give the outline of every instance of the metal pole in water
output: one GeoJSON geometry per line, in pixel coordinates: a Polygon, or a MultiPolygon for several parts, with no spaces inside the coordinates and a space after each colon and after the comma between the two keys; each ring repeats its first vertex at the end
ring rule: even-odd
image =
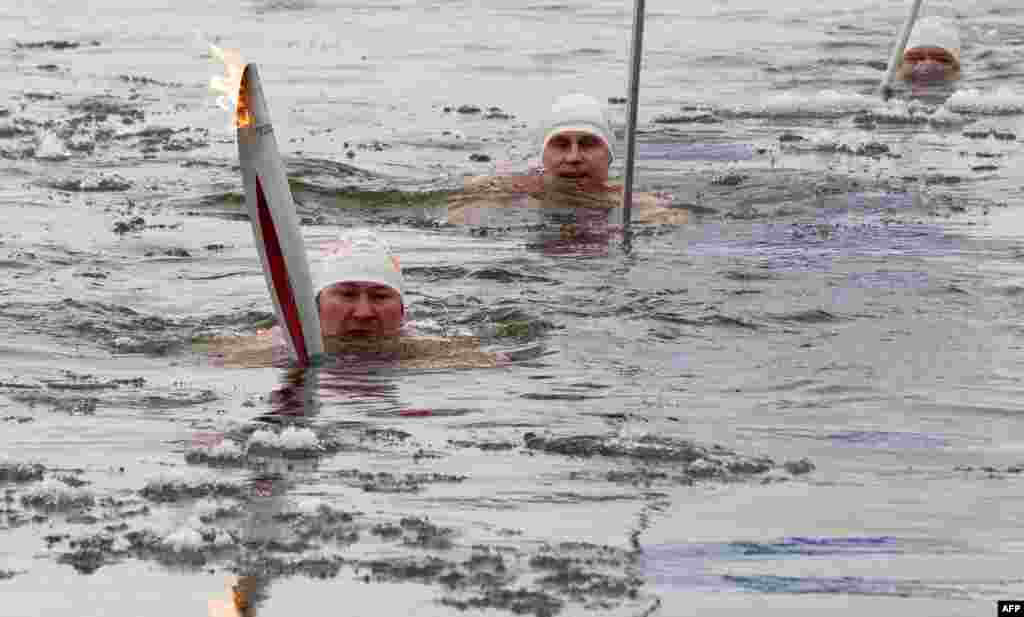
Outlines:
{"type": "Polygon", "coordinates": [[[895,42],[886,72],[880,87],[879,93],[884,101],[889,99],[893,94],[891,85],[895,77],[895,75],[902,61],[902,57],[908,40],[910,36],[917,18],[923,0],[913,0],[909,13],[897,40],[895,42]]]}
{"type": "Polygon", "coordinates": [[[632,198],[635,170],[635,134],[637,119],[639,81],[642,57],[642,42],[645,11],[644,6],[645,0],[635,0],[635,7],[633,25],[633,34],[631,48],[631,70],[628,97],[626,139],[625,179],[623,191],[623,220],[624,232],[628,244],[628,235],[630,230],[632,198]]]}

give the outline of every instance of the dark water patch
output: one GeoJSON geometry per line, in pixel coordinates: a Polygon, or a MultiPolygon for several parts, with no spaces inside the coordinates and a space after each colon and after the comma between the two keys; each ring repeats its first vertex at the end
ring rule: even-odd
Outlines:
{"type": "Polygon", "coordinates": [[[43,465],[39,464],[9,463],[0,463],[0,484],[12,483],[19,484],[40,481],[43,479],[46,469],[43,465]]]}
{"type": "Polygon", "coordinates": [[[910,108],[905,112],[901,111],[888,113],[881,110],[860,111],[853,118],[854,125],[869,130],[878,125],[899,126],[908,126],[928,124],[932,117],[930,110],[910,108]]]}
{"type": "Polygon", "coordinates": [[[1010,131],[999,130],[994,128],[979,129],[964,131],[962,135],[970,139],[984,139],[993,138],[1002,141],[1013,141],[1017,139],[1017,135],[1010,131]]]}
{"type": "Polygon", "coordinates": [[[496,589],[488,590],[483,594],[463,599],[445,597],[440,601],[443,605],[452,607],[462,611],[488,609],[490,608],[507,611],[520,615],[533,615],[537,617],[552,617],[562,610],[564,602],[546,593],[521,589],[496,589]]]}
{"type": "Polygon", "coordinates": [[[36,134],[35,129],[32,123],[24,120],[16,119],[12,121],[6,121],[0,122],[0,139],[12,139],[36,134]]]}
{"type": "Polygon", "coordinates": [[[531,340],[559,327],[554,323],[534,316],[513,306],[480,309],[464,316],[454,318],[454,322],[460,325],[481,326],[490,324],[492,328],[491,336],[498,338],[514,338],[520,341],[531,340]]]}
{"type": "Polygon", "coordinates": [[[419,493],[425,485],[437,484],[457,484],[463,482],[468,476],[437,473],[423,472],[400,474],[394,474],[387,472],[367,472],[353,469],[339,471],[336,475],[343,480],[350,486],[361,489],[365,492],[394,493],[419,493]]]}
{"type": "Polygon", "coordinates": [[[999,468],[992,466],[981,466],[977,467],[962,465],[954,467],[954,471],[966,473],[978,473],[985,474],[989,477],[1002,477],[998,474],[1019,475],[1024,474],[1024,463],[1009,466],[1005,468],[999,468]]]}
{"type": "Polygon", "coordinates": [[[0,581],[10,580],[19,575],[24,573],[24,571],[18,571],[12,570],[0,569],[0,581]]]}
{"type": "Polygon", "coordinates": [[[773,315],[773,318],[779,321],[802,323],[829,323],[838,321],[841,319],[834,314],[822,309],[809,309],[811,310],[797,311],[773,315]]]}
{"type": "Polygon", "coordinates": [[[657,321],[663,321],[675,324],[680,324],[701,327],[707,326],[718,327],[740,328],[746,330],[758,330],[760,326],[752,322],[742,319],[719,313],[715,313],[697,318],[690,318],[680,315],[662,312],[657,312],[646,316],[657,321]]]}
{"type": "MultiPolygon", "coordinates": [[[[149,529],[130,531],[122,535],[128,546],[127,552],[131,557],[144,561],[155,561],[169,568],[188,571],[203,567],[215,559],[232,557],[239,553],[237,535],[220,529],[206,528],[199,530],[189,527],[185,527],[168,536],[164,537],[149,529]]],[[[259,547],[253,547],[253,552],[257,552],[259,547]]]]}
{"type": "Polygon", "coordinates": [[[144,153],[153,153],[161,151],[184,152],[202,148],[209,147],[209,130],[202,128],[190,128],[174,129],[166,127],[150,127],[140,131],[113,135],[112,139],[122,142],[133,142],[126,146],[144,153]]]}
{"type": "Polygon", "coordinates": [[[182,280],[203,281],[219,280],[238,276],[242,277],[259,276],[262,272],[254,270],[246,270],[242,271],[237,271],[221,273],[203,276],[181,276],[182,280]]]}
{"type": "Polygon", "coordinates": [[[249,221],[249,216],[245,204],[245,196],[241,193],[230,191],[207,195],[197,198],[193,198],[170,203],[170,205],[183,210],[187,216],[208,216],[230,221],[249,221]]]}
{"type": "Polygon", "coordinates": [[[443,408],[434,407],[430,408],[405,408],[396,412],[399,417],[458,417],[481,413],[481,409],[465,408],[443,408]]]}
{"type": "Polygon", "coordinates": [[[185,454],[185,461],[191,465],[203,465],[216,468],[245,467],[250,463],[242,446],[232,441],[225,440],[217,444],[205,447],[200,446],[189,449],[185,454]]]}
{"type": "Polygon", "coordinates": [[[925,176],[925,183],[929,185],[959,185],[963,180],[960,176],[937,173],[925,176]]]}
{"type": "Polygon", "coordinates": [[[726,280],[730,280],[742,282],[771,281],[779,279],[779,275],[773,272],[759,271],[747,271],[731,270],[726,272],[722,275],[726,280]]]}
{"type": "Polygon", "coordinates": [[[876,46],[873,42],[869,41],[859,40],[844,39],[842,40],[832,40],[821,42],[820,47],[827,51],[834,51],[848,49],[869,49],[874,50],[876,46]]]}
{"type": "Polygon", "coordinates": [[[220,328],[237,327],[249,332],[259,328],[269,328],[277,322],[274,312],[255,310],[242,310],[219,314],[209,315],[200,320],[199,325],[204,328],[220,328]]]}
{"type": "Polygon", "coordinates": [[[519,448],[521,444],[510,442],[498,442],[476,441],[466,440],[450,439],[446,442],[451,446],[458,448],[475,448],[484,451],[506,451],[519,448]]]}
{"type": "Polygon", "coordinates": [[[210,497],[223,498],[235,498],[244,496],[247,492],[246,488],[241,485],[228,482],[211,477],[190,479],[186,478],[160,478],[149,481],[137,494],[150,501],[158,503],[166,503],[210,497]]]}
{"type": "Polygon", "coordinates": [[[253,12],[257,14],[303,11],[319,8],[319,3],[314,0],[250,0],[249,3],[253,12]]]}
{"type": "Polygon", "coordinates": [[[447,570],[452,570],[457,568],[455,563],[433,556],[417,558],[379,559],[359,561],[356,565],[357,575],[363,570],[369,571],[365,576],[367,583],[371,580],[390,582],[401,581],[412,581],[424,583],[434,583],[447,570]]]}
{"type": "Polygon", "coordinates": [[[589,396],[573,393],[525,393],[519,395],[519,398],[530,400],[545,401],[580,401],[602,397],[589,396]]]}
{"type": "Polygon", "coordinates": [[[69,178],[44,181],[43,186],[64,192],[122,192],[133,188],[133,183],[116,174],[101,174],[85,178],[69,178]]]}
{"type": "Polygon", "coordinates": [[[896,579],[872,579],[860,577],[797,577],[766,575],[745,576],[725,575],[722,580],[743,589],[763,593],[806,594],[838,594],[860,596],[886,596],[906,598],[917,597],[930,597],[944,599],[966,598],[970,597],[962,591],[953,588],[931,587],[916,581],[907,581],[896,579]]]}
{"type": "Polygon", "coordinates": [[[100,390],[114,390],[126,387],[140,388],[145,385],[146,381],[143,377],[129,378],[116,378],[101,380],[97,375],[86,373],[78,373],[68,370],[61,370],[61,380],[51,379],[41,379],[48,389],[65,390],[93,391],[100,390]]]}
{"type": "Polygon", "coordinates": [[[149,355],[167,355],[173,352],[182,350],[189,344],[189,336],[198,325],[189,320],[177,321],[158,316],[144,315],[128,307],[97,302],[84,302],[67,298],[56,302],[42,303],[17,302],[0,304],[0,316],[15,320],[22,329],[55,337],[62,340],[72,340],[77,344],[90,342],[119,353],[139,353],[149,355]]]}
{"type": "Polygon", "coordinates": [[[371,190],[354,187],[336,189],[319,186],[299,179],[291,178],[289,182],[296,201],[304,203],[309,202],[314,203],[321,207],[345,210],[367,210],[413,208],[436,208],[447,205],[450,191],[440,190],[415,191],[395,190],[371,190]]]}
{"type": "Polygon", "coordinates": [[[466,277],[469,272],[467,268],[455,265],[448,266],[414,266],[403,268],[403,276],[419,281],[431,282],[435,282],[447,280],[457,280],[466,277]]]}
{"type": "Polygon", "coordinates": [[[43,49],[60,51],[77,49],[84,44],[90,46],[99,46],[101,42],[94,40],[84,43],[75,41],[57,40],[43,40],[45,41],[23,42],[15,42],[15,48],[21,50],[34,50],[43,49]]]}
{"type": "Polygon", "coordinates": [[[742,184],[749,176],[733,172],[731,172],[713,177],[709,183],[713,186],[718,186],[733,187],[742,184]]]}
{"type": "Polygon", "coordinates": [[[6,269],[17,270],[35,269],[33,266],[18,260],[14,260],[0,259],[0,268],[6,269]]]}
{"type": "Polygon", "coordinates": [[[11,400],[26,405],[31,409],[38,406],[45,407],[56,413],[63,413],[73,416],[89,416],[94,415],[101,401],[98,397],[86,396],[58,396],[37,392],[24,392],[8,395],[11,400]]]}
{"type": "Polygon", "coordinates": [[[132,124],[143,121],[145,117],[145,113],[133,103],[122,101],[115,97],[107,95],[98,95],[85,98],[78,102],[68,105],[69,110],[80,115],[80,120],[99,122],[107,121],[112,116],[116,116],[122,124],[132,124]]]}
{"type": "Polygon", "coordinates": [[[179,82],[166,82],[143,76],[129,75],[123,74],[118,76],[119,80],[133,85],[154,86],[181,88],[183,84],[179,82]]]}
{"type": "Polygon", "coordinates": [[[724,121],[709,111],[701,111],[699,112],[688,112],[669,114],[661,114],[654,117],[651,121],[656,124],[719,124],[724,121]]]}
{"type": "MultiPolygon", "coordinates": [[[[637,158],[643,160],[703,161],[722,161],[720,162],[751,160],[754,155],[753,146],[746,144],[685,143],[643,143],[637,144],[637,158]]],[[[664,134],[664,130],[659,133],[664,134]]]]}
{"type": "Polygon", "coordinates": [[[86,511],[96,506],[96,498],[90,490],[72,486],[62,480],[50,478],[34,485],[21,495],[20,502],[25,507],[49,513],[76,513],[86,511]]]}
{"type": "Polygon", "coordinates": [[[114,545],[116,540],[115,536],[104,534],[98,534],[70,541],[69,546],[74,551],[62,553],[57,559],[58,563],[70,565],[80,574],[87,575],[92,574],[104,566],[120,562],[128,555],[128,551],[115,549],[114,545]]]}
{"type": "Polygon", "coordinates": [[[43,101],[51,101],[59,99],[59,94],[44,92],[26,92],[22,95],[26,100],[34,102],[43,101]]]}
{"type": "Polygon", "coordinates": [[[756,474],[768,471],[774,467],[774,463],[768,458],[751,459],[742,457],[718,445],[708,448],[687,440],[653,435],[645,435],[638,438],[624,438],[617,435],[588,435],[564,437],[543,437],[529,431],[523,435],[526,448],[552,454],[584,458],[600,457],[629,459],[651,463],[684,463],[686,473],[695,477],[708,477],[723,476],[729,473],[742,474],[756,474]]]}
{"type": "Polygon", "coordinates": [[[28,416],[0,416],[0,422],[7,422],[19,424],[26,424],[34,422],[35,418],[28,416]]]}
{"type": "Polygon", "coordinates": [[[468,273],[467,277],[472,279],[496,281],[501,283],[524,282],[540,282],[558,284],[562,284],[559,280],[537,275],[533,275],[509,269],[496,266],[491,266],[474,270],[468,273]]]}
{"type": "Polygon", "coordinates": [[[783,468],[793,476],[804,475],[813,471],[817,467],[808,459],[804,458],[797,461],[788,461],[783,464],[783,468]]]}

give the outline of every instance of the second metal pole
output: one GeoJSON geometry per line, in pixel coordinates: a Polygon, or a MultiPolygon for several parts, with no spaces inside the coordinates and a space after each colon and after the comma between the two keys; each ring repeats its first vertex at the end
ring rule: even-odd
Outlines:
{"type": "Polygon", "coordinates": [[[635,7],[633,25],[633,34],[631,48],[631,68],[627,112],[626,142],[625,179],[623,191],[623,220],[624,232],[628,238],[631,219],[632,198],[635,170],[635,134],[636,130],[640,71],[642,62],[642,49],[643,29],[645,17],[644,0],[635,0],[635,7]]]}
{"type": "Polygon", "coordinates": [[[923,0],[913,0],[906,20],[897,40],[895,41],[885,75],[879,89],[879,93],[884,101],[889,99],[892,95],[892,83],[900,65],[901,65],[906,45],[914,26],[923,0]]]}

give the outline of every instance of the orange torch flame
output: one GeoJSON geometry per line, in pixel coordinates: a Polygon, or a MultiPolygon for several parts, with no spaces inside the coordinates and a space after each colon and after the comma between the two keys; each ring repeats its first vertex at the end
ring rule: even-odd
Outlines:
{"type": "Polygon", "coordinates": [[[252,121],[248,106],[243,80],[245,64],[239,51],[230,49],[222,49],[210,43],[209,47],[211,55],[219,59],[224,65],[225,73],[223,77],[211,77],[209,84],[210,90],[220,94],[217,100],[218,105],[223,109],[230,112],[235,112],[235,126],[239,128],[250,126],[252,121]]]}
{"type": "Polygon", "coordinates": [[[244,71],[242,79],[238,91],[238,96],[236,114],[236,128],[250,127],[253,123],[253,118],[250,109],[248,92],[249,86],[248,71],[244,71]]]}

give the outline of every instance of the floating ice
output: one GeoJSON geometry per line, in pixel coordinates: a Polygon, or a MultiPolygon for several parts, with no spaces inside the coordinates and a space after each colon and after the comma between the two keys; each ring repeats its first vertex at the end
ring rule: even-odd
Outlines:
{"type": "Polygon", "coordinates": [[[166,537],[163,542],[167,547],[177,552],[196,551],[200,550],[204,542],[202,535],[197,531],[190,527],[184,527],[166,537]]]}
{"type": "Polygon", "coordinates": [[[177,471],[173,473],[166,473],[148,482],[140,491],[140,495],[152,501],[164,502],[175,501],[182,499],[196,499],[206,497],[235,497],[245,492],[241,485],[228,482],[211,474],[197,470],[186,470],[185,472],[177,471]]]}
{"type": "Polygon", "coordinates": [[[212,541],[213,546],[218,547],[225,547],[234,545],[237,541],[229,533],[222,529],[218,529],[212,541]]]}
{"type": "Polygon", "coordinates": [[[1024,113],[1024,93],[1016,92],[1006,87],[1002,87],[993,92],[982,92],[976,89],[958,90],[948,99],[946,106],[952,111],[991,115],[1011,114],[1024,113]]]}
{"type": "Polygon", "coordinates": [[[883,103],[874,102],[863,119],[885,124],[920,124],[926,122],[933,108],[918,101],[891,100],[883,103]]]}
{"type": "Polygon", "coordinates": [[[79,507],[90,507],[94,504],[95,500],[91,493],[81,488],[76,488],[54,479],[47,479],[36,485],[22,496],[22,502],[26,505],[37,508],[57,510],[61,510],[79,507]]]}
{"type": "Polygon", "coordinates": [[[928,119],[929,123],[935,126],[959,126],[967,123],[970,121],[962,115],[952,111],[946,107],[941,107],[933,114],[928,119]]]}
{"type": "Polygon", "coordinates": [[[248,447],[258,446],[286,450],[314,450],[321,449],[322,445],[314,432],[306,428],[288,427],[279,434],[269,430],[259,430],[251,435],[248,442],[248,447]]]}
{"type": "Polygon", "coordinates": [[[318,514],[323,510],[329,509],[327,505],[322,499],[316,498],[307,498],[299,502],[296,506],[296,510],[303,515],[314,516],[318,514]]]}
{"type": "Polygon", "coordinates": [[[878,101],[875,97],[869,97],[855,93],[842,93],[832,90],[827,90],[812,94],[786,93],[765,98],[752,110],[733,110],[738,114],[772,117],[838,117],[868,110],[876,106],[878,101]]]}
{"type": "Polygon", "coordinates": [[[51,131],[44,131],[40,136],[36,148],[35,158],[42,160],[53,161],[64,161],[70,158],[70,154],[65,148],[64,144],[60,138],[51,131]]]}

